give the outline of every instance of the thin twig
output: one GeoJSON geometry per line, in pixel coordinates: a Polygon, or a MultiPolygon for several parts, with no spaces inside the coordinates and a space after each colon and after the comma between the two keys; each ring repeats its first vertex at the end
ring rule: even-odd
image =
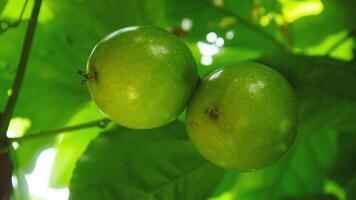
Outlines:
{"type": "Polygon", "coordinates": [[[356,34],[356,29],[351,30],[347,35],[346,35],[336,42],[326,53],[326,55],[330,55],[331,54],[339,47],[347,41],[351,37],[356,34]]]}
{"type": "Polygon", "coordinates": [[[4,33],[5,32],[11,28],[14,28],[18,26],[22,21],[23,15],[27,5],[28,1],[29,0],[25,0],[24,4],[20,13],[18,20],[13,23],[11,23],[4,21],[0,21],[0,23],[4,23],[4,24],[8,25],[6,27],[2,29],[0,24],[0,34],[4,33]]]}
{"type": "Polygon", "coordinates": [[[275,38],[275,37],[268,33],[260,27],[254,24],[235,13],[221,6],[216,6],[210,3],[209,3],[212,7],[226,15],[232,16],[238,20],[238,22],[242,24],[251,30],[257,33],[263,37],[267,39],[273,43],[276,47],[285,51],[288,51],[288,48],[281,42],[275,38]]]}
{"type": "Polygon", "coordinates": [[[43,0],[35,0],[35,4],[34,4],[30,20],[28,24],[24,41],[21,54],[19,63],[14,82],[12,88],[12,95],[9,96],[0,124],[0,143],[4,144],[8,144],[6,133],[8,129],[9,123],[12,116],[13,112],[21,87],[26,68],[29,55],[32,44],[34,32],[36,27],[38,17],[42,1],[43,0]]]}
{"type": "Polygon", "coordinates": [[[103,119],[94,121],[72,126],[50,130],[45,131],[41,131],[33,133],[26,134],[25,136],[21,137],[14,138],[10,138],[8,139],[12,142],[21,142],[26,140],[40,138],[55,135],[61,134],[66,132],[70,132],[82,129],[90,128],[94,127],[105,128],[110,122],[110,120],[106,118],[103,119]]]}

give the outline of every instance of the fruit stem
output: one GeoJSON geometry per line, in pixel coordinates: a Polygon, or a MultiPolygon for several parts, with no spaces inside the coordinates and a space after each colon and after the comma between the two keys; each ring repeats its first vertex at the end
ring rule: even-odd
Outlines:
{"type": "Polygon", "coordinates": [[[86,82],[90,81],[88,82],[94,82],[96,78],[96,73],[94,72],[90,72],[86,73],[82,70],[80,70],[79,69],[78,74],[84,77],[84,81],[83,79],[82,84],[83,86],[86,82]]]}
{"type": "Polygon", "coordinates": [[[23,20],[23,15],[26,7],[28,3],[28,0],[25,0],[24,4],[20,13],[18,20],[17,20],[14,22],[13,23],[4,21],[2,20],[0,20],[0,34],[2,34],[8,30],[12,28],[16,28],[23,20]],[[2,28],[1,24],[7,25],[3,28],[2,28]]]}
{"type": "Polygon", "coordinates": [[[38,138],[45,137],[53,135],[61,134],[61,133],[77,131],[77,130],[95,127],[104,128],[110,123],[110,120],[106,118],[102,119],[77,125],[71,126],[55,129],[45,131],[41,131],[33,133],[29,133],[22,137],[10,138],[8,139],[12,142],[21,142],[29,139],[33,139],[38,138]]]}
{"type": "Polygon", "coordinates": [[[217,119],[219,114],[218,110],[215,108],[208,108],[206,111],[207,114],[213,119],[217,119]]]}

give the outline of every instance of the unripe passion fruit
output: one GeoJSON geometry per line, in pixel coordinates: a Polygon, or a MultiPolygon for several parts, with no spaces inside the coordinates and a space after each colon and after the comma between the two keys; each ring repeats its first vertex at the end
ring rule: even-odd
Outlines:
{"type": "Polygon", "coordinates": [[[245,62],[221,68],[207,76],[200,85],[188,106],[186,117],[186,124],[189,135],[193,143],[201,154],[210,161],[223,168],[248,171],[262,168],[274,162],[283,156],[290,147],[295,137],[297,125],[297,114],[296,97],[294,91],[286,79],[277,72],[270,68],[260,64],[249,62],[245,62]]]}
{"type": "Polygon", "coordinates": [[[87,67],[87,85],[93,100],[103,113],[111,119],[119,124],[129,128],[144,129],[159,127],[168,123],[176,118],[182,111],[186,105],[196,87],[198,79],[196,65],[191,52],[185,43],[164,29],[146,26],[148,27],[130,27],[121,29],[108,35],[95,46],[88,60],[87,67]]]}

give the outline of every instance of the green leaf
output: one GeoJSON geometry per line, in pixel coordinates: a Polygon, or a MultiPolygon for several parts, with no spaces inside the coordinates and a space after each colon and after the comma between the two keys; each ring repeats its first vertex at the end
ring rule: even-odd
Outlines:
{"type": "Polygon", "coordinates": [[[260,58],[259,61],[260,62],[275,69],[284,75],[289,80],[296,90],[300,99],[310,98],[319,96],[334,97],[340,98],[342,100],[351,102],[356,100],[356,81],[356,68],[354,67],[354,63],[333,59],[328,57],[314,56],[294,55],[286,53],[282,54],[266,55],[260,58]]]}
{"type": "Polygon", "coordinates": [[[356,164],[354,160],[349,158],[355,158],[356,156],[356,150],[355,146],[356,142],[356,136],[355,132],[351,132],[353,133],[344,133],[340,134],[339,141],[338,140],[339,146],[340,147],[338,150],[337,159],[331,171],[329,172],[329,176],[343,186],[346,186],[351,183],[353,178],[355,178],[356,174],[356,164]]]}
{"type": "Polygon", "coordinates": [[[323,11],[318,15],[312,15],[305,17],[301,18],[293,23],[291,26],[290,33],[293,39],[293,42],[296,48],[306,49],[306,48],[320,43],[324,41],[327,37],[345,30],[350,30],[355,28],[354,21],[356,20],[356,16],[353,7],[356,2],[353,0],[342,0],[338,1],[328,0],[323,0],[323,11]],[[329,22],[338,21],[331,26],[329,22]]]}
{"type": "Polygon", "coordinates": [[[6,5],[8,0],[0,0],[0,14],[1,14],[6,5]]]}
{"type": "Polygon", "coordinates": [[[206,199],[223,175],[224,171],[214,166],[198,155],[192,144],[188,141],[184,125],[180,122],[176,121],[168,125],[157,129],[145,130],[133,130],[120,127],[113,130],[103,133],[91,143],[86,151],[78,162],[71,181],[70,188],[70,199],[76,200],[81,199],[89,200],[96,199],[189,199],[195,200],[202,199],[206,199]]]}
{"type": "MultiPolygon", "coordinates": [[[[57,151],[55,159],[53,165],[51,174],[50,183],[51,187],[60,188],[64,187],[68,187],[70,179],[76,163],[79,158],[83,153],[92,139],[94,139],[100,132],[101,128],[95,127],[88,129],[84,129],[73,132],[70,134],[65,134],[58,136],[56,142],[54,146],[57,151]]],[[[81,110],[73,116],[66,126],[76,125],[87,122],[93,120],[97,120],[103,117],[93,102],[91,102],[81,110]]]]}

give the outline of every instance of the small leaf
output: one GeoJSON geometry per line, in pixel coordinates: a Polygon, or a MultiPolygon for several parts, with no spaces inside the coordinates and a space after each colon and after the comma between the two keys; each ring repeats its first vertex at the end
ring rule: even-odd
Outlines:
{"type": "Polygon", "coordinates": [[[81,199],[85,200],[100,199],[173,199],[199,200],[207,198],[224,174],[223,170],[209,163],[199,155],[187,138],[184,125],[180,122],[176,121],[168,125],[157,129],[145,130],[133,130],[122,127],[103,133],[91,143],[86,151],[78,162],[71,181],[70,188],[70,199],[76,200],[81,199]]]}

